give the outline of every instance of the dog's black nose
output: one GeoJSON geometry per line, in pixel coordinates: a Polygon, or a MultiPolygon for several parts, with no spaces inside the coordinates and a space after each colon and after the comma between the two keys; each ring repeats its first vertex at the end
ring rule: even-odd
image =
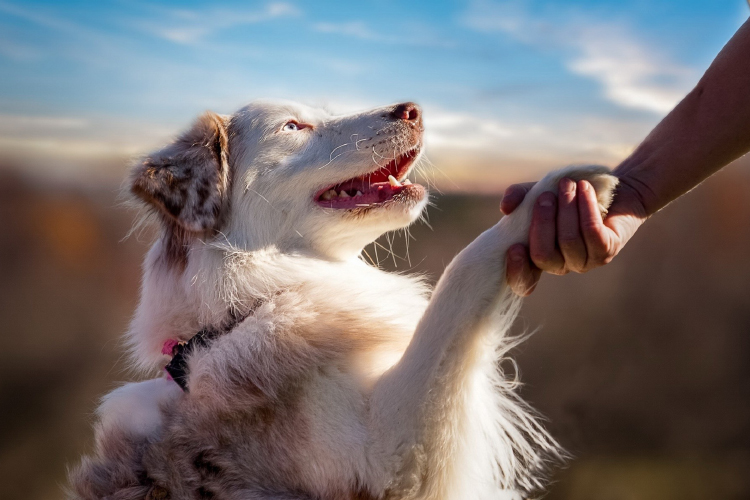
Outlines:
{"type": "Polygon", "coordinates": [[[421,111],[418,105],[412,102],[405,102],[397,105],[391,113],[391,118],[403,120],[408,121],[415,121],[419,120],[421,115],[421,111]]]}

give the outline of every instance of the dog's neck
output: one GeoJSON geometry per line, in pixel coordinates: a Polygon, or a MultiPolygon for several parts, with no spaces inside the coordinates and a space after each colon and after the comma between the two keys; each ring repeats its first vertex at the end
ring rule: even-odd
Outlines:
{"type": "MultiPolygon", "coordinates": [[[[282,291],[294,289],[304,283],[317,283],[334,288],[353,287],[358,290],[359,284],[344,282],[352,275],[389,275],[369,266],[358,259],[336,260],[304,248],[296,248],[291,251],[284,251],[275,246],[249,251],[224,242],[194,243],[190,248],[185,266],[169,265],[163,258],[164,240],[156,242],[147,255],[140,301],[128,333],[128,338],[134,363],[138,367],[146,369],[163,366],[166,359],[162,352],[164,343],[169,340],[185,341],[203,328],[221,325],[229,312],[244,313],[256,301],[282,291]]],[[[394,274],[393,278],[408,280],[394,274]]]]}

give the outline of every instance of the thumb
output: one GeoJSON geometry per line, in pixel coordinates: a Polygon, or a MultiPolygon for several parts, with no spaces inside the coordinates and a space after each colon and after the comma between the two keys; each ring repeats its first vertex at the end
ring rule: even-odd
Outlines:
{"type": "Polygon", "coordinates": [[[514,211],[521,203],[530,189],[535,185],[535,182],[514,184],[508,187],[505,192],[499,208],[503,214],[507,215],[514,211]]]}

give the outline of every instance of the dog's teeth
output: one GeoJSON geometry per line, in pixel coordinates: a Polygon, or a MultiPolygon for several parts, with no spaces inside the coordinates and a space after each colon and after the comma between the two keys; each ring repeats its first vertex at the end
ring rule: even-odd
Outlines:
{"type": "Polygon", "coordinates": [[[350,196],[346,191],[342,190],[339,194],[338,196],[341,198],[350,198],[350,196]]]}
{"type": "Polygon", "coordinates": [[[394,176],[390,175],[388,176],[388,180],[391,186],[394,187],[401,187],[401,185],[397,179],[394,176]]]}
{"type": "Polygon", "coordinates": [[[363,193],[361,191],[357,190],[355,194],[355,197],[363,196],[363,193]]]}
{"type": "Polygon", "coordinates": [[[404,185],[411,185],[412,183],[409,179],[405,179],[402,183],[404,185]]]}
{"type": "Polygon", "coordinates": [[[322,199],[328,201],[332,199],[331,190],[324,192],[321,196],[322,199]]]}

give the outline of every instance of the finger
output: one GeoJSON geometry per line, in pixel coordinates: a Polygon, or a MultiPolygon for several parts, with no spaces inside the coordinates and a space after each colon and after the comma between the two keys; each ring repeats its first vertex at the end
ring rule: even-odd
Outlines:
{"type": "Polygon", "coordinates": [[[507,281],[513,292],[520,296],[525,297],[532,293],[536,286],[541,276],[541,270],[534,266],[529,257],[528,252],[525,246],[519,243],[510,247],[507,254],[506,277],[507,281]]]}
{"type": "Polygon", "coordinates": [[[603,265],[609,262],[612,258],[609,234],[610,230],[605,226],[603,221],[595,191],[592,185],[587,181],[579,181],[578,186],[578,208],[580,216],[580,229],[586,246],[588,258],[586,265],[587,270],[603,265]]]}
{"type": "Polygon", "coordinates": [[[528,192],[533,186],[535,182],[525,183],[515,184],[508,187],[505,192],[502,201],[501,199],[500,209],[503,214],[507,215],[514,211],[523,200],[528,192]]]}
{"type": "Polygon", "coordinates": [[[565,274],[567,271],[563,257],[556,245],[556,228],[557,198],[553,192],[544,192],[538,198],[533,210],[532,219],[529,232],[529,249],[532,262],[540,269],[555,274],[565,274]]]}
{"type": "Polygon", "coordinates": [[[581,234],[576,196],[577,194],[576,183],[570,179],[562,178],[558,186],[559,190],[557,220],[557,240],[567,268],[575,272],[584,272],[587,257],[587,250],[581,234]]]}

